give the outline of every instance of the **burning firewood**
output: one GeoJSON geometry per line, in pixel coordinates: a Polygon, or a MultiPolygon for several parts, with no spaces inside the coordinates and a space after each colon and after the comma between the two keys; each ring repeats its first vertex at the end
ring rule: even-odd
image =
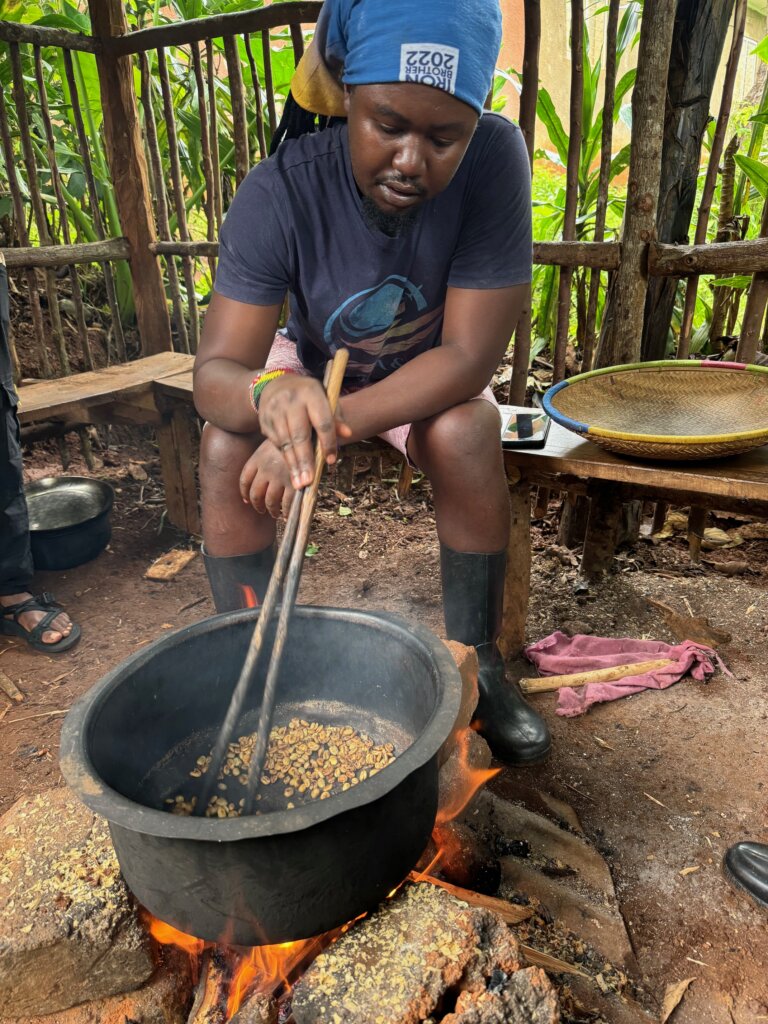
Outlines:
{"type": "Polygon", "coordinates": [[[247,951],[221,945],[207,948],[200,959],[199,978],[194,1002],[186,1024],[278,1024],[278,998],[295,980],[324,947],[341,933],[340,928],[318,938],[273,946],[254,947],[247,951]]]}
{"type": "Polygon", "coordinates": [[[275,1001],[268,995],[260,991],[245,1000],[238,1012],[231,1019],[230,1024],[277,1024],[278,1018],[278,1007],[275,1001]]]}
{"type": "Polygon", "coordinates": [[[188,1018],[188,1024],[225,1024],[228,1018],[228,1000],[235,967],[236,955],[224,947],[215,947],[204,950],[200,967],[200,979],[191,1011],[188,1018]]]}

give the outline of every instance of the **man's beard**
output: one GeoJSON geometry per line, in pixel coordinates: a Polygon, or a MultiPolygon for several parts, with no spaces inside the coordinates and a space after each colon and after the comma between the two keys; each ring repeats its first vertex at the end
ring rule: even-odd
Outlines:
{"type": "Polygon", "coordinates": [[[400,214],[392,214],[386,213],[379,208],[371,198],[364,195],[361,197],[363,215],[367,225],[380,231],[390,237],[397,237],[408,232],[415,222],[418,207],[408,209],[400,214]]]}

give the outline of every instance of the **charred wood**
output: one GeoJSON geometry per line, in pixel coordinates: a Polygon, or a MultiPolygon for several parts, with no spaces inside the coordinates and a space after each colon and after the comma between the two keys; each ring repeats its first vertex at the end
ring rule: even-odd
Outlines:
{"type": "Polygon", "coordinates": [[[463,992],[458,998],[455,1011],[442,1018],[443,1024],[559,1024],[561,1019],[557,995],[544,971],[536,966],[515,972],[509,977],[500,976],[492,978],[487,990],[481,993],[463,992]]]}
{"type": "Polygon", "coordinates": [[[231,1024],[278,1024],[278,1007],[276,1003],[269,995],[258,992],[245,1000],[239,1009],[231,1019],[231,1024]]]}
{"type": "Polygon", "coordinates": [[[223,947],[214,947],[204,950],[200,968],[200,978],[187,1024],[226,1024],[228,999],[237,956],[223,947]]]}
{"type": "Polygon", "coordinates": [[[440,873],[447,881],[473,891],[490,896],[497,892],[501,879],[501,869],[500,862],[480,836],[460,822],[452,821],[436,827],[433,833],[433,838],[442,853],[438,866],[440,873]]]}

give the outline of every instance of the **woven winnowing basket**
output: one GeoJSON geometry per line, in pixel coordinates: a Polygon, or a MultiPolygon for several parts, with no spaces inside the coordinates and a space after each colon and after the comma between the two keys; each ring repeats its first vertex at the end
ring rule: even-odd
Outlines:
{"type": "Polygon", "coordinates": [[[544,397],[544,407],[556,421],[607,449],[624,455],[676,461],[714,458],[741,453],[768,442],[768,367],[692,361],[664,361],[610,368],[576,376],[550,389],[544,397]]]}
{"type": "MultiPolygon", "coordinates": [[[[661,443],[639,440],[609,438],[589,433],[589,439],[601,447],[614,453],[657,460],[684,461],[695,461],[701,459],[721,458],[730,455],[736,455],[750,450],[758,445],[752,442],[734,442],[722,441],[709,444],[683,443],[661,443]]],[[[768,434],[765,439],[759,445],[768,441],[768,434]]]]}

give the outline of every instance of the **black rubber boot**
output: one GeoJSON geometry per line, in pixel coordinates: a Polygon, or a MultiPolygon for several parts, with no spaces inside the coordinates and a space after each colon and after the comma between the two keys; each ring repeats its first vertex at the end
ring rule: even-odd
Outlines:
{"type": "Polygon", "coordinates": [[[265,596],[274,564],[276,549],[274,545],[262,551],[251,554],[220,557],[211,556],[202,549],[203,558],[217,613],[221,613],[241,609],[253,604],[261,605],[265,596]],[[249,601],[245,588],[249,588],[254,601],[249,601]]]}
{"type": "Polygon", "coordinates": [[[547,724],[525,700],[518,686],[505,680],[504,662],[496,643],[501,631],[506,562],[506,551],[490,554],[457,552],[441,544],[441,566],[445,623],[448,638],[476,648],[479,664],[479,701],[476,713],[476,724],[481,735],[487,740],[495,757],[509,764],[520,765],[535,764],[545,759],[551,749],[551,740],[547,724]]]}
{"type": "Polygon", "coordinates": [[[723,862],[723,869],[726,877],[733,885],[747,894],[761,906],[768,908],[768,845],[755,842],[740,842],[729,848],[726,852],[723,862]]]}

